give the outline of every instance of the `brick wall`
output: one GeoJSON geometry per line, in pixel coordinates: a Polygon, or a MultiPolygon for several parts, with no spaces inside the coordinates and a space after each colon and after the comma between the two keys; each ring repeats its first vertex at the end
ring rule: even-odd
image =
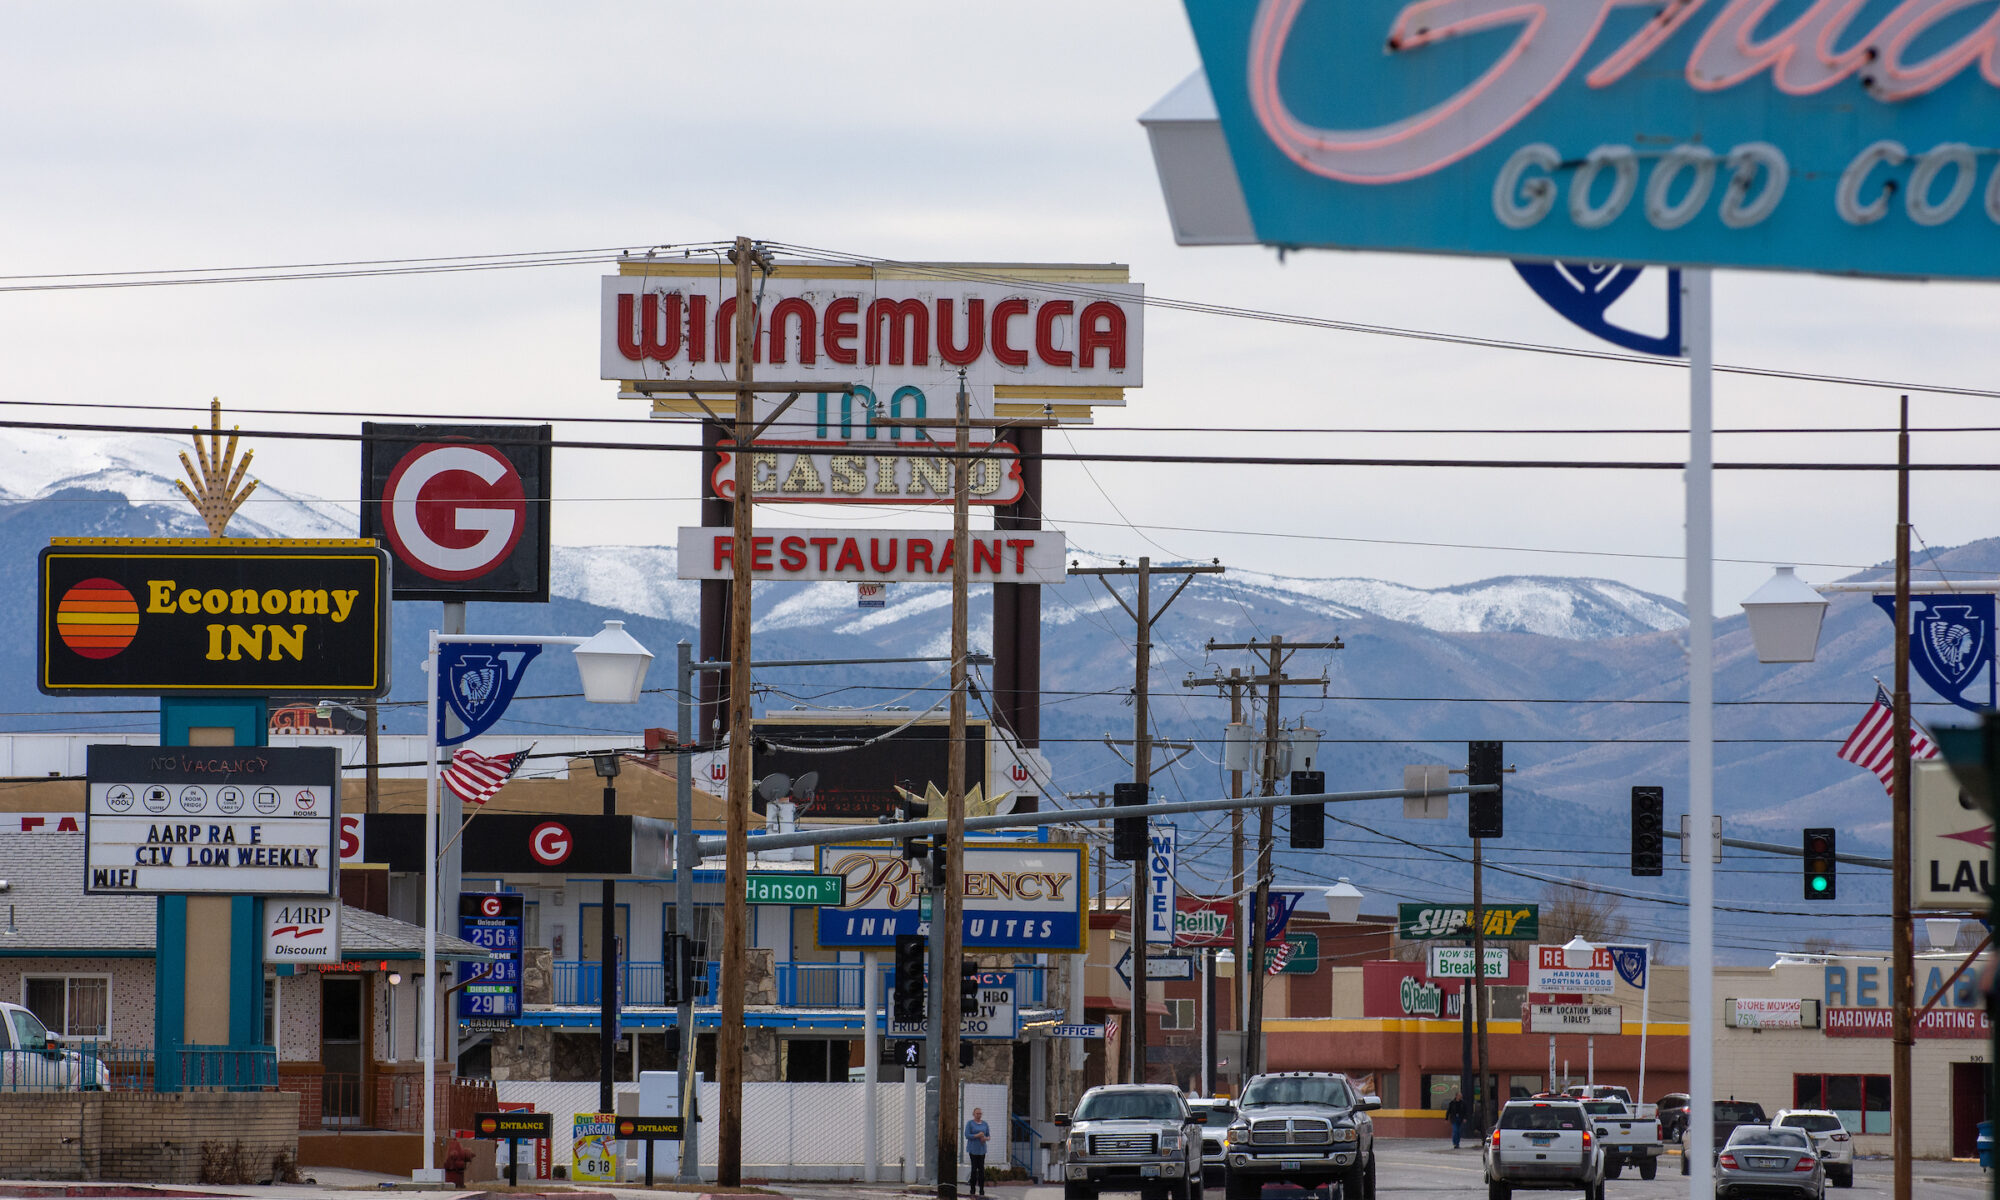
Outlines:
{"type": "Polygon", "coordinates": [[[272,1160],[281,1152],[297,1153],[298,1096],[280,1092],[202,1092],[176,1093],[117,1092],[111,1093],[0,1094],[0,1177],[138,1181],[185,1184],[199,1182],[204,1141],[243,1142],[246,1160],[257,1179],[269,1178],[272,1160]]]}

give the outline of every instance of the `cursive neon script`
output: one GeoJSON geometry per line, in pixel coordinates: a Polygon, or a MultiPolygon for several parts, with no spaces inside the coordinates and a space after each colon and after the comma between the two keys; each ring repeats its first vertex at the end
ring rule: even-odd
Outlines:
{"type": "Polygon", "coordinates": [[[1865,91],[1878,102],[1890,103],[1929,93],[1976,64],[1989,86],[2000,87],[2000,9],[1954,42],[1914,62],[1907,59],[1911,45],[1945,18],[1988,0],[1904,0],[1862,37],[1847,37],[1866,0],[1817,0],[1805,12],[1759,41],[1752,39],[1778,0],[1547,0],[1419,0],[1402,9],[1388,32],[1388,50],[1401,54],[1484,30],[1518,26],[1518,36],[1485,72],[1445,100],[1413,116],[1370,128],[1336,129],[1304,124],[1286,106],[1277,78],[1294,25],[1307,0],[1260,0],[1250,31],[1247,86],[1254,114],[1274,145],[1300,168],[1324,177],[1350,183],[1387,184],[1423,177],[1479,151],[1534,110],[1574,72],[1613,9],[1638,6],[1659,9],[1657,16],[1586,73],[1587,86],[1602,89],[1628,75],[1707,5],[1720,8],[1685,63],[1688,86],[1703,93],[1728,90],[1767,72],[1777,90],[1794,95],[1815,94],[1857,74],[1865,91]]]}

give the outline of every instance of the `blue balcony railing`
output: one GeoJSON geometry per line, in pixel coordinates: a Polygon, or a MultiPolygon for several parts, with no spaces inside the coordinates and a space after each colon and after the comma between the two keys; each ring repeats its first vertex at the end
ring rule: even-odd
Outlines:
{"type": "MultiPolygon", "coordinates": [[[[601,963],[594,962],[557,961],[554,965],[554,1002],[559,1005],[595,1006],[602,1004],[601,963]]],[[[621,1006],[656,1007],[666,1004],[666,970],[664,962],[642,962],[618,963],[621,988],[621,1006]]],[[[704,995],[715,995],[719,966],[711,963],[707,967],[703,985],[704,995]]]]}
{"type": "MultiPolygon", "coordinates": [[[[863,964],[789,961],[774,964],[775,1001],[780,1007],[845,1009],[862,1009],[864,997],[864,968],[863,964]]],[[[601,964],[596,962],[556,961],[554,965],[554,1002],[559,1005],[593,1006],[601,1004],[601,964]]],[[[653,1007],[665,1004],[665,965],[659,962],[621,962],[622,1006],[653,1007]]],[[[1015,975],[1018,1005],[1039,1007],[1047,1002],[1049,968],[1026,964],[999,968],[1015,975]]],[[[712,1003],[719,990],[719,963],[707,963],[703,996],[698,1003],[712,1003]]],[[[894,966],[880,966],[880,1002],[886,1007],[895,987],[894,966]]]]}

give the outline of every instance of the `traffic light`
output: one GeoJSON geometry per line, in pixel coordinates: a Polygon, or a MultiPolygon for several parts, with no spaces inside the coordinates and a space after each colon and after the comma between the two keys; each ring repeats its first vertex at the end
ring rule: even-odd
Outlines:
{"type": "Polygon", "coordinates": [[[674,1064],[677,1070],[681,1054],[682,1046],[681,1031],[678,1026],[671,1026],[664,1029],[667,1061],[674,1064]]]}
{"type": "MultiPolygon", "coordinates": [[[[896,812],[893,822],[907,822],[927,819],[929,814],[929,804],[899,795],[894,804],[896,812]]],[[[920,837],[906,837],[901,839],[902,857],[908,861],[925,857],[925,840],[920,837]]],[[[890,822],[891,818],[881,818],[884,823],[890,822]]]]}
{"type": "Polygon", "coordinates": [[[894,949],[895,973],[893,1008],[895,1020],[906,1024],[923,1022],[926,1008],[925,997],[927,939],[916,935],[897,935],[894,949]]]}
{"type": "Polygon", "coordinates": [[[931,837],[929,849],[930,883],[933,888],[941,888],[945,886],[947,877],[947,839],[942,833],[931,837]]]}
{"type": "MultiPolygon", "coordinates": [[[[1294,849],[1324,849],[1325,804],[1301,804],[1291,806],[1289,824],[1290,846],[1294,849]]],[[[1325,774],[1315,770],[1297,770],[1290,774],[1290,791],[1293,796],[1325,793],[1325,774]]]]}
{"type": "Polygon", "coordinates": [[[1634,877],[1657,877],[1664,875],[1663,838],[1663,788],[1648,786],[1634,786],[1631,790],[1631,859],[1630,874],[1634,877]]]}
{"type": "MultiPolygon", "coordinates": [[[[1498,838],[1503,836],[1503,792],[1496,791],[1470,794],[1468,809],[1468,835],[1473,838],[1498,838]]],[[[1468,743],[1468,783],[1475,785],[1488,784],[1500,787],[1503,781],[1503,743],[1498,741],[1476,741],[1468,743]]]]}
{"type": "Polygon", "coordinates": [[[978,970],[975,961],[970,958],[962,958],[960,963],[959,982],[959,1008],[961,1016],[976,1016],[980,1012],[978,970]]]}
{"type": "Polygon", "coordinates": [[[1836,830],[1828,827],[1807,828],[1803,832],[1803,898],[1810,900],[1829,900],[1837,898],[1836,857],[1836,830]]]}
{"type": "Polygon", "coordinates": [[[975,1044],[969,1039],[961,1039],[959,1046],[959,1066],[963,1069],[970,1068],[974,1065],[975,1055],[975,1044]]]}
{"type": "MultiPolygon", "coordinates": [[[[1146,819],[1138,817],[1114,820],[1113,857],[1119,861],[1136,862],[1144,857],[1146,849],[1146,819]]],[[[1143,805],[1147,802],[1148,785],[1132,782],[1121,782],[1113,784],[1113,802],[1116,807],[1143,805]]]]}
{"type": "Polygon", "coordinates": [[[666,958],[667,962],[665,1005],[672,1006],[696,1002],[705,990],[705,963],[695,954],[696,944],[687,934],[667,934],[666,958]]]}

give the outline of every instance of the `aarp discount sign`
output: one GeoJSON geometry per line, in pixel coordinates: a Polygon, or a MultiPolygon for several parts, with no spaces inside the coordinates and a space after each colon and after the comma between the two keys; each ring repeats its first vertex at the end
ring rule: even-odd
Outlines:
{"type": "Polygon", "coordinates": [[[1921,277],[2000,278],[2000,20],[1993,4],[1943,0],[1788,3],[1746,0],[1186,0],[1210,87],[1257,241],[1271,244],[1590,261],[1698,265],[1921,277]]]}
{"type": "Polygon", "coordinates": [[[552,426],[404,425],[364,423],[362,470],[362,533],[384,542],[395,556],[394,600],[548,601],[549,521],[552,426]]]}
{"type": "Polygon", "coordinates": [[[1611,949],[1604,946],[1595,947],[1592,963],[1587,967],[1572,967],[1567,964],[1567,952],[1561,945],[1534,945],[1528,990],[1533,993],[1578,994],[1608,995],[1614,992],[1617,975],[1611,949]]]}
{"type": "MultiPolygon", "coordinates": [[[[1080,951],[1086,948],[1087,858],[1084,846],[1074,844],[969,842],[964,853],[963,943],[968,953],[991,950],[1080,951]]],[[[925,884],[925,865],[902,858],[899,843],[867,842],[818,846],[817,870],[844,877],[846,902],[842,906],[818,908],[818,944],[823,947],[892,947],[896,935],[925,933],[919,910],[919,895],[925,884]]]]}
{"type": "Polygon", "coordinates": [[[1954,776],[1941,760],[1913,763],[1912,803],[1912,908],[1923,910],[1990,910],[1994,824],[1960,788],[1954,776]]]}

